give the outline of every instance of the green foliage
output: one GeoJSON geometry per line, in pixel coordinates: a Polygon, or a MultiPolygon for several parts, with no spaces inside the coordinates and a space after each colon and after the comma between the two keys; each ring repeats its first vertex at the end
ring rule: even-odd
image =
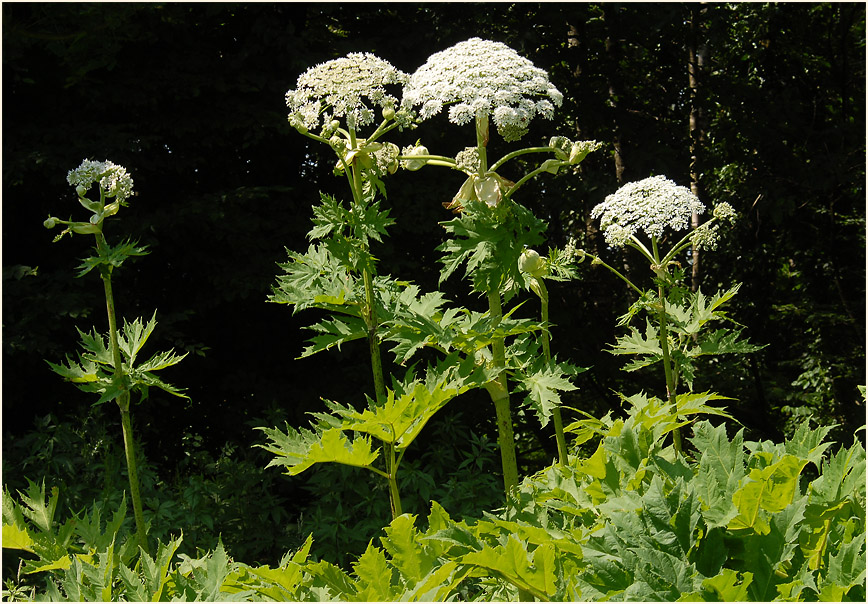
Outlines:
{"type": "MultiPolygon", "coordinates": [[[[682,379],[692,391],[698,368],[698,361],[701,357],[728,354],[745,354],[755,352],[765,347],[751,344],[741,337],[742,328],[733,329],[724,328],[708,329],[711,322],[732,321],[722,307],[738,293],[740,286],[736,286],[726,291],[720,291],[709,298],[701,292],[685,292],[675,288],[665,303],[670,354],[672,359],[676,385],[682,379]]],[[[645,333],[630,325],[628,335],[620,336],[609,352],[616,355],[635,355],[639,357],[624,366],[624,371],[634,371],[663,361],[663,353],[660,342],[659,325],[646,318],[645,333]]],[[[646,292],[621,319],[621,325],[626,324],[643,309],[654,317],[660,311],[660,300],[651,292],[646,292]]]]}
{"type": "Polygon", "coordinates": [[[143,256],[148,254],[147,246],[139,246],[138,243],[127,240],[115,246],[106,245],[106,249],[101,253],[85,258],[80,266],[78,267],[79,271],[76,276],[81,277],[85,275],[95,268],[105,266],[111,269],[120,267],[127,258],[134,256],[143,256]]]}
{"type": "Polygon", "coordinates": [[[466,205],[458,216],[442,225],[451,237],[438,248],[443,254],[440,281],[444,282],[464,264],[466,276],[471,279],[474,291],[482,293],[490,291],[503,291],[508,299],[516,293],[517,285],[524,282],[518,268],[518,258],[524,249],[541,243],[545,224],[526,208],[515,202],[500,204],[493,209],[483,202],[466,202],[466,205]]]}
{"type": "MultiPolygon", "coordinates": [[[[220,542],[212,552],[193,558],[175,555],[181,538],[160,544],[154,559],[140,551],[141,563],[132,567],[131,549],[122,544],[123,506],[103,528],[98,512],[61,525],[54,518],[57,497],[32,484],[22,496],[23,505],[4,497],[4,545],[35,553],[40,559],[29,568],[46,578],[44,594],[55,599],[209,599],[378,600],[513,599],[520,590],[543,600],[865,601],[865,450],[858,442],[829,454],[828,429],[804,428],[782,443],[744,440],[742,431],[729,438],[725,426],[696,421],[690,441],[696,457],[677,456],[664,437],[681,422],[670,414],[667,402],[634,396],[625,419],[584,420],[583,426],[601,435],[591,456],[572,455],[567,466],[554,465],[524,480],[514,500],[502,512],[467,521],[454,521],[438,503],[432,504],[425,529],[418,528],[416,515],[399,515],[385,530],[378,547],[372,541],[347,571],[325,561],[309,561],[310,537],[298,552],[287,554],[276,568],[233,563],[220,542]],[[803,470],[813,465],[812,478],[803,470]]],[[[684,395],[678,398],[678,416],[724,412],[704,404],[710,396],[684,395]]],[[[9,583],[6,595],[24,593],[19,585],[9,583]]]]}
{"type": "Polygon", "coordinates": [[[147,399],[149,387],[156,387],[175,396],[186,398],[182,391],[160,380],[153,373],[179,363],[188,354],[178,355],[172,350],[154,354],[150,359],[136,365],[136,357],[145,344],[156,326],[155,314],[145,325],[140,317],[131,323],[126,322],[118,335],[118,346],[122,356],[123,378],[119,381],[114,374],[114,362],[109,344],[109,336],[103,337],[94,330],[90,333],[79,331],[83,353],[79,353],[77,362],[67,357],[65,366],[48,362],[52,370],[73,383],[82,391],[100,394],[94,406],[116,399],[122,392],[130,390],[140,393],[142,400],[147,399]]]}
{"type": "MultiPolygon", "coordinates": [[[[496,473],[499,462],[496,443],[485,435],[469,428],[460,411],[454,407],[433,417],[428,428],[419,437],[425,440],[424,446],[411,449],[402,461],[398,478],[404,509],[417,514],[429,509],[431,500],[437,500],[457,518],[478,517],[484,510],[496,508],[503,500],[502,484],[496,473]]],[[[358,472],[354,467],[337,464],[320,464],[309,473],[304,488],[310,494],[307,506],[301,509],[298,530],[301,535],[309,533],[313,536],[312,554],[318,559],[328,560],[343,568],[349,568],[349,561],[364,552],[372,535],[379,534],[390,515],[388,502],[383,496],[383,482],[379,477],[358,472]]]]}
{"type": "Polygon", "coordinates": [[[402,455],[433,416],[452,399],[471,388],[484,383],[489,379],[484,370],[475,366],[472,359],[461,361],[458,354],[453,353],[435,367],[429,367],[423,379],[417,378],[411,368],[402,382],[395,382],[392,388],[387,390],[387,399],[381,405],[369,398],[367,408],[361,412],[334,402],[327,403],[331,414],[314,414],[317,420],[313,425],[313,430],[295,429],[287,424],[286,432],[269,428],[260,428],[272,442],[268,445],[259,445],[276,456],[268,466],[285,466],[289,475],[297,475],[317,463],[331,462],[372,469],[379,457],[380,449],[373,449],[371,438],[376,439],[402,455]],[[359,434],[350,440],[349,434],[359,434]]]}

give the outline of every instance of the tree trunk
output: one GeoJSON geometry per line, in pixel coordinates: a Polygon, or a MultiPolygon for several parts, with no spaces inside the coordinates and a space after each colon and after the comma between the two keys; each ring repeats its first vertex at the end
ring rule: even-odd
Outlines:
{"type": "Polygon", "coordinates": [[[624,184],[624,176],[625,166],[622,146],[620,124],[620,114],[618,100],[621,88],[618,76],[620,72],[620,49],[618,35],[618,14],[621,7],[617,4],[603,4],[603,13],[606,24],[605,52],[608,60],[607,78],[608,90],[608,97],[607,104],[611,108],[612,124],[612,142],[614,151],[615,174],[618,187],[624,184]]]}
{"type": "MultiPolygon", "coordinates": [[[[707,47],[703,40],[702,31],[702,21],[707,11],[704,3],[700,4],[691,4],[689,8],[690,13],[688,37],[688,76],[690,108],[689,119],[690,163],[689,169],[691,190],[696,196],[701,198],[700,173],[698,158],[705,138],[704,119],[702,108],[701,87],[702,83],[703,69],[707,56],[707,47]]],[[[691,288],[694,292],[698,290],[701,281],[700,264],[700,249],[692,248],[691,288]]],[[[693,213],[691,220],[692,227],[697,228],[700,223],[699,214],[693,213]]]]}

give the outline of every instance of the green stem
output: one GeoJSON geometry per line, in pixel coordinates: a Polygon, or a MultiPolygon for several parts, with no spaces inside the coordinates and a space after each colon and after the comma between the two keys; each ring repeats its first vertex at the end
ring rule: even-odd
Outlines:
{"type": "MultiPolygon", "coordinates": [[[[505,369],[505,345],[503,337],[494,338],[492,345],[493,353],[493,362],[495,369],[500,369],[500,373],[493,381],[486,384],[486,388],[495,406],[496,418],[498,429],[498,440],[501,456],[505,492],[508,497],[512,489],[518,486],[518,473],[508,387],[505,369]]],[[[488,295],[489,309],[495,328],[502,317],[502,309],[500,295],[498,291],[490,291],[488,295]]]]}
{"type": "Polygon", "coordinates": [[[402,507],[397,481],[397,470],[399,461],[395,459],[395,448],[394,443],[389,443],[389,473],[388,480],[390,492],[390,504],[393,520],[403,514],[402,507]]]}
{"type": "MultiPolygon", "coordinates": [[[[149,553],[146,530],[144,521],[135,453],[135,445],[130,416],[130,394],[128,389],[124,388],[116,400],[121,414],[123,436],[126,460],[138,540],[140,546],[145,552],[149,553]]],[[[123,384],[124,376],[120,350],[118,343],[118,333],[114,300],[111,281],[111,266],[103,264],[100,269],[104,287],[109,327],[109,337],[114,369],[114,379],[116,383],[123,384]]],[[[103,257],[107,254],[108,248],[104,235],[100,232],[95,234],[98,253],[103,257]]]]}
{"type": "Polygon", "coordinates": [[[541,166],[531,172],[527,174],[511,187],[505,195],[505,198],[509,199],[523,184],[533,178],[540,173],[548,171],[548,169],[541,166]]]}
{"type": "Polygon", "coordinates": [[[379,344],[377,338],[377,320],[374,303],[373,279],[369,271],[365,269],[363,272],[366,300],[365,322],[368,330],[368,336],[375,390],[377,401],[381,403],[386,400],[386,393],[379,344]]]}
{"type": "MultiPolygon", "coordinates": [[[[536,279],[539,290],[541,302],[541,316],[544,329],[542,333],[542,342],[545,359],[547,363],[551,362],[551,358],[549,327],[549,297],[547,289],[542,278],[536,279]]],[[[568,459],[568,453],[564,431],[560,406],[555,406],[552,413],[555,430],[559,462],[560,467],[566,466],[568,459]]]]}
{"type": "Polygon", "coordinates": [[[606,263],[601,259],[597,256],[592,256],[592,263],[602,265],[624,281],[630,287],[639,294],[641,295],[645,293],[634,284],[626,277],[616,269],[606,263]]]}
{"type": "Polygon", "coordinates": [[[514,151],[504,156],[492,165],[490,169],[495,172],[501,165],[514,158],[526,154],[544,152],[554,153],[556,151],[551,147],[529,147],[514,151]]]}
{"type": "MultiPolygon", "coordinates": [[[[677,423],[676,389],[668,342],[668,329],[665,293],[663,285],[663,274],[665,267],[659,266],[659,255],[656,238],[652,237],[652,245],[655,262],[658,267],[658,295],[660,307],[659,314],[660,331],[659,336],[663,359],[667,398],[670,405],[670,411],[674,416],[677,423]]],[[[673,443],[677,454],[682,454],[682,445],[680,431],[677,426],[673,431],[673,443]]]]}
{"type": "MultiPolygon", "coordinates": [[[[362,272],[365,291],[365,307],[362,314],[367,328],[372,371],[377,403],[382,404],[387,399],[382,363],[377,335],[378,324],[376,312],[372,273],[366,267],[362,272]]],[[[389,485],[390,506],[392,513],[393,519],[401,514],[401,504],[396,477],[397,471],[397,465],[394,453],[394,446],[390,443],[386,474],[389,485]]],[[[354,199],[359,206],[364,204],[361,177],[361,169],[355,161],[351,166],[352,175],[351,186],[354,199]]],[[[355,148],[357,144],[355,131],[350,128],[349,135],[351,147],[355,148]]]]}

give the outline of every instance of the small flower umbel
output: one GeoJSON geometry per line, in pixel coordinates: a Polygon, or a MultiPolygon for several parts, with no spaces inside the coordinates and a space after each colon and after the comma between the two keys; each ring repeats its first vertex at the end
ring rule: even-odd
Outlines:
{"type": "Polygon", "coordinates": [[[97,268],[103,281],[109,328],[108,341],[94,329],[92,333],[81,332],[83,351],[76,362],[67,357],[65,365],[49,364],[54,371],[86,392],[98,394],[97,405],[114,400],[120,409],[127,466],[139,544],[148,553],[148,549],[135,457],[135,447],[130,414],[130,393],[136,390],[145,400],[149,387],[157,387],[175,396],[186,397],[181,391],[157,378],[154,372],[179,363],[186,355],[176,356],[173,351],[157,353],[147,361],[136,363],[137,356],[156,326],[155,317],[146,323],[141,318],[118,329],[111,276],[113,272],[129,257],[146,255],[146,248],[128,240],[115,246],[109,246],[103,231],[106,218],[114,216],[133,194],[133,181],[125,168],[109,161],[100,162],[85,159],[79,167],[68,173],[67,182],[75,188],[79,203],[92,214],[87,221],[62,220],[50,216],[43,225],[50,230],[59,224],[67,226],[53,241],[57,241],[67,234],[92,234],[96,242],[96,254],[86,258],[79,267],[79,278],[97,268]],[[95,201],[87,197],[96,186],[99,198],[95,201]]]}
{"type": "Polygon", "coordinates": [[[132,196],[133,181],[125,168],[108,161],[101,162],[84,159],[78,168],[69,171],[66,182],[75,187],[78,197],[79,203],[93,214],[87,222],[66,221],[50,216],[44,223],[45,228],[53,229],[57,224],[67,225],[66,229],[56,236],[55,241],[60,240],[65,234],[95,234],[101,231],[101,226],[104,219],[117,214],[121,206],[127,205],[126,200],[132,196]],[[98,184],[99,201],[93,201],[87,197],[94,184],[98,184]]]}

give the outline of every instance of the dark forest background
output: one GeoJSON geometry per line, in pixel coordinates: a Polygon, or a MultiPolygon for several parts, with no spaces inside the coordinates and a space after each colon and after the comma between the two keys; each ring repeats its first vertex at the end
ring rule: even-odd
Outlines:
{"type": "MultiPolygon", "coordinates": [[[[269,459],[256,426],[307,425],[306,412],[321,410],[321,397],[359,404],[371,390],[365,344],[297,361],[314,318],[265,301],[288,249],[305,250],[312,206],[322,191],[343,196],[345,182],[333,176],[330,151],[297,134],[287,123],[284,95],[306,68],[351,52],[372,52],[410,74],[431,54],[473,36],[505,42],[547,72],[566,100],[552,122],[537,121],[523,142],[543,145],[553,134],[605,143],[575,171],[541,178],[523,188],[520,201],[549,222],[549,244],[562,247],[571,236],[619,266],[627,260],[600,246],[589,211],[623,183],[660,173],[697,190],[706,205],[727,200],[742,216],[717,250],[701,256],[699,283],[704,292],[743,283],[730,313],[755,343],[768,346],[752,355],[710,363],[695,385],[734,398],[727,405],[752,438],[779,439],[806,419],[839,426],[833,437],[846,443],[865,422],[864,400],[856,386],[865,383],[865,4],[531,3],[159,4],[3,3],[2,331],[3,481],[12,490],[26,486],[26,478],[64,485],[69,507],[101,497],[113,501],[124,483],[117,412],[108,406],[92,409],[92,400],[52,373],[46,363],[76,351],[77,328],[106,330],[102,289],[95,274],[72,277],[91,241],[83,236],[53,244],[42,223],[50,214],[64,218],[82,211],[64,177],[85,158],[115,161],[130,170],[138,195],[106,227],[110,242],[130,235],[150,247],[151,255],[126,263],[114,278],[119,314],[130,319],[159,311],[149,351],[171,348],[192,353],[163,378],[188,390],[189,402],[156,392],[133,412],[153,525],[185,529],[185,542],[208,548],[218,532],[237,556],[271,562],[310,531],[341,556],[352,549],[338,533],[366,522],[382,527],[376,485],[350,470],[331,469],[292,479],[263,468],[269,459]]],[[[621,372],[622,360],[602,351],[614,342],[617,319],[634,299],[615,277],[585,264],[577,281],[551,285],[554,353],[588,368],[565,403],[599,416],[620,409],[618,394],[659,390],[659,375],[621,372]]],[[[497,480],[481,471],[472,485],[449,483],[449,467],[471,462],[496,473],[487,399],[470,396],[457,400],[425,431],[407,475],[420,500],[452,496],[469,510],[496,502],[497,480]]],[[[436,289],[441,222],[451,217],[441,206],[462,183],[456,175],[431,168],[389,176],[386,203],[397,223],[375,253],[393,275],[436,289]]],[[[519,416],[517,430],[522,470],[529,473],[550,461],[555,443],[532,419],[519,416]]],[[[433,153],[454,154],[467,144],[468,134],[440,117],[402,135],[406,146],[420,137],[433,153]]],[[[456,278],[443,286],[451,298],[463,300],[467,287],[456,278]]],[[[494,156],[513,148],[495,137],[494,156]]]]}

